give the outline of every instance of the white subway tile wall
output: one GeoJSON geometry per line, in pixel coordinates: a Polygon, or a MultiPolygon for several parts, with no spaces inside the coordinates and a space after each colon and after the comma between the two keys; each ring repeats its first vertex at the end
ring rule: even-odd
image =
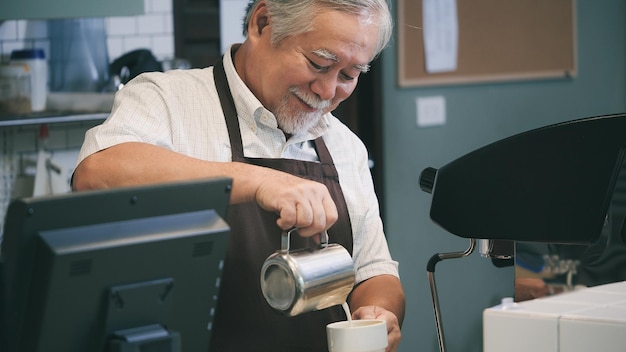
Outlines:
{"type": "MultiPolygon", "coordinates": [[[[144,0],[145,15],[124,17],[112,17],[106,18],[107,45],[109,60],[111,61],[125,53],[140,48],[150,49],[159,61],[174,58],[173,7],[172,0],[144,0]]],[[[7,62],[10,54],[13,50],[28,48],[43,48],[48,55],[49,51],[49,43],[47,29],[47,24],[45,20],[8,20],[0,24],[0,62],[7,62]]]]}
{"type": "Polygon", "coordinates": [[[69,191],[69,178],[73,172],[80,147],[84,139],[85,132],[99,122],[91,121],[62,124],[54,124],[48,125],[48,138],[44,141],[38,137],[41,126],[35,125],[4,127],[0,128],[0,243],[2,236],[6,210],[11,199],[18,197],[31,197],[35,180],[35,178],[43,176],[36,174],[36,166],[38,158],[38,151],[41,147],[48,153],[52,162],[63,169],[68,177],[65,191],[69,191]]]}
{"type": "MultiPolygon", "coordinates": [[[[172,0],[144,0],[145,14],[138,16],[105,18],[109,63],[124,53],[137,49],[150,49],[158,60],[174,59],[173,7],[172,0]]],[[[0,127],[0,242],[4,221],[5,212],[10,199],[19,196],[30,196],[34,173],[32,165],[36,162],[38,150],[41,144],[38,135],[39,125],[17,127],[0,127]]],[[[50,44],[47,31],[47,22],[43,20],[8,20],[0,23],[0,62],[8,62],[12,50],[28,48],[42,48],[49,57],[50,44]]],[[[52,154],[52,158],[66,169],[69,176],[72,172],[79,148],[82,144],[86,130],[94,126],[94,122],[49,125],[49,136],[46,143],[46,149],[52,154]]]]}

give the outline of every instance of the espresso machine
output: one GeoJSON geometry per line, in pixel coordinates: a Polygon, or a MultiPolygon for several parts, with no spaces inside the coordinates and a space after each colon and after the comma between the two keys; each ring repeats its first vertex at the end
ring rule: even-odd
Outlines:
{"type": "MultiPolygon", "coordinates": [[[[574,120],[534,129],[495,142],[473,151],[437,169],[430,167],[423,170],[419,179],[421,189],[432,195],[430,216],[433,221],[451,234],[469,239],[469,246],[464,251],[434,254],[427,265],[440,351],[445,352],[445,343],[434,275],[436,264],[443,260],[467,257],[479,246],[481,255],[491,259],[495,265],[511,265],[516,241],[566,244],[590,244],[599,237],[623,162],[626,149],[626,114],[614,114],[574,120]]],[[[626,231],[622,231],[622,241],[626,242],[626,231]]]]}

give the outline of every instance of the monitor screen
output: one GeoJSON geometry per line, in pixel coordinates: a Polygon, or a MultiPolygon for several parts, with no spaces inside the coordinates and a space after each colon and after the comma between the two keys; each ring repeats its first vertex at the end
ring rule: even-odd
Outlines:
{"type": "Polygon", "coordinates": [[[2,249],[2,342],[1,351],[208,351],[213,313],[217,302],[219,281],[228,242],[229,228],[225,221],[232,180],[225,178],[211,179],[83,192],[14,200],[7,211],[2,249]]]}

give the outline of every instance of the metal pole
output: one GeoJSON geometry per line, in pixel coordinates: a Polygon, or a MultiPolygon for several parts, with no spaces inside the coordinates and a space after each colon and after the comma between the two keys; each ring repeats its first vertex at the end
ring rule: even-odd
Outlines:
{"type": "Polygon", "coordinates": [[[468,256],[474,251],[476,240],[474,239],[470,239],[470,243],[468,248],[465,251],[459,252],[439,253],[432,256],[429,261],[427,267],[429,281],[435,317],[440,352],[446,352],[442,322],[441,321],[441,316],[434,274],[437,262],[448,259],[462,258],[468,256]]]}

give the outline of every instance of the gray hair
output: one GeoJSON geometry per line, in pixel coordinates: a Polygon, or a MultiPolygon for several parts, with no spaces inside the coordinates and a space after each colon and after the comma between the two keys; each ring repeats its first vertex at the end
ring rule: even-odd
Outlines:
{"type": "MultiPolygon", "coordinates": [[[[268,12],[272,22],[273,28],[271,40],[272,45],[277,45],[279,42],[287,37],[303,33],[311,30],[312,26],[310,18],[320,11],[318,9],[330,9],[342,11],[359,15],[365,12],[371,14],[375,14],[379,16],[380,23],[379,36],[376,48],[372,59],[376,57],[387,45],[391,37],[393,28],[392,17],[390,13],[389,6],[386,0],[288,0],[265,0],[268,8],[268,12]]],[[[247,37],[248,27],[253,11],[261,0],[251,0],[247,6],[246,12],[243,23],[243,34],[247,37]]]]}

